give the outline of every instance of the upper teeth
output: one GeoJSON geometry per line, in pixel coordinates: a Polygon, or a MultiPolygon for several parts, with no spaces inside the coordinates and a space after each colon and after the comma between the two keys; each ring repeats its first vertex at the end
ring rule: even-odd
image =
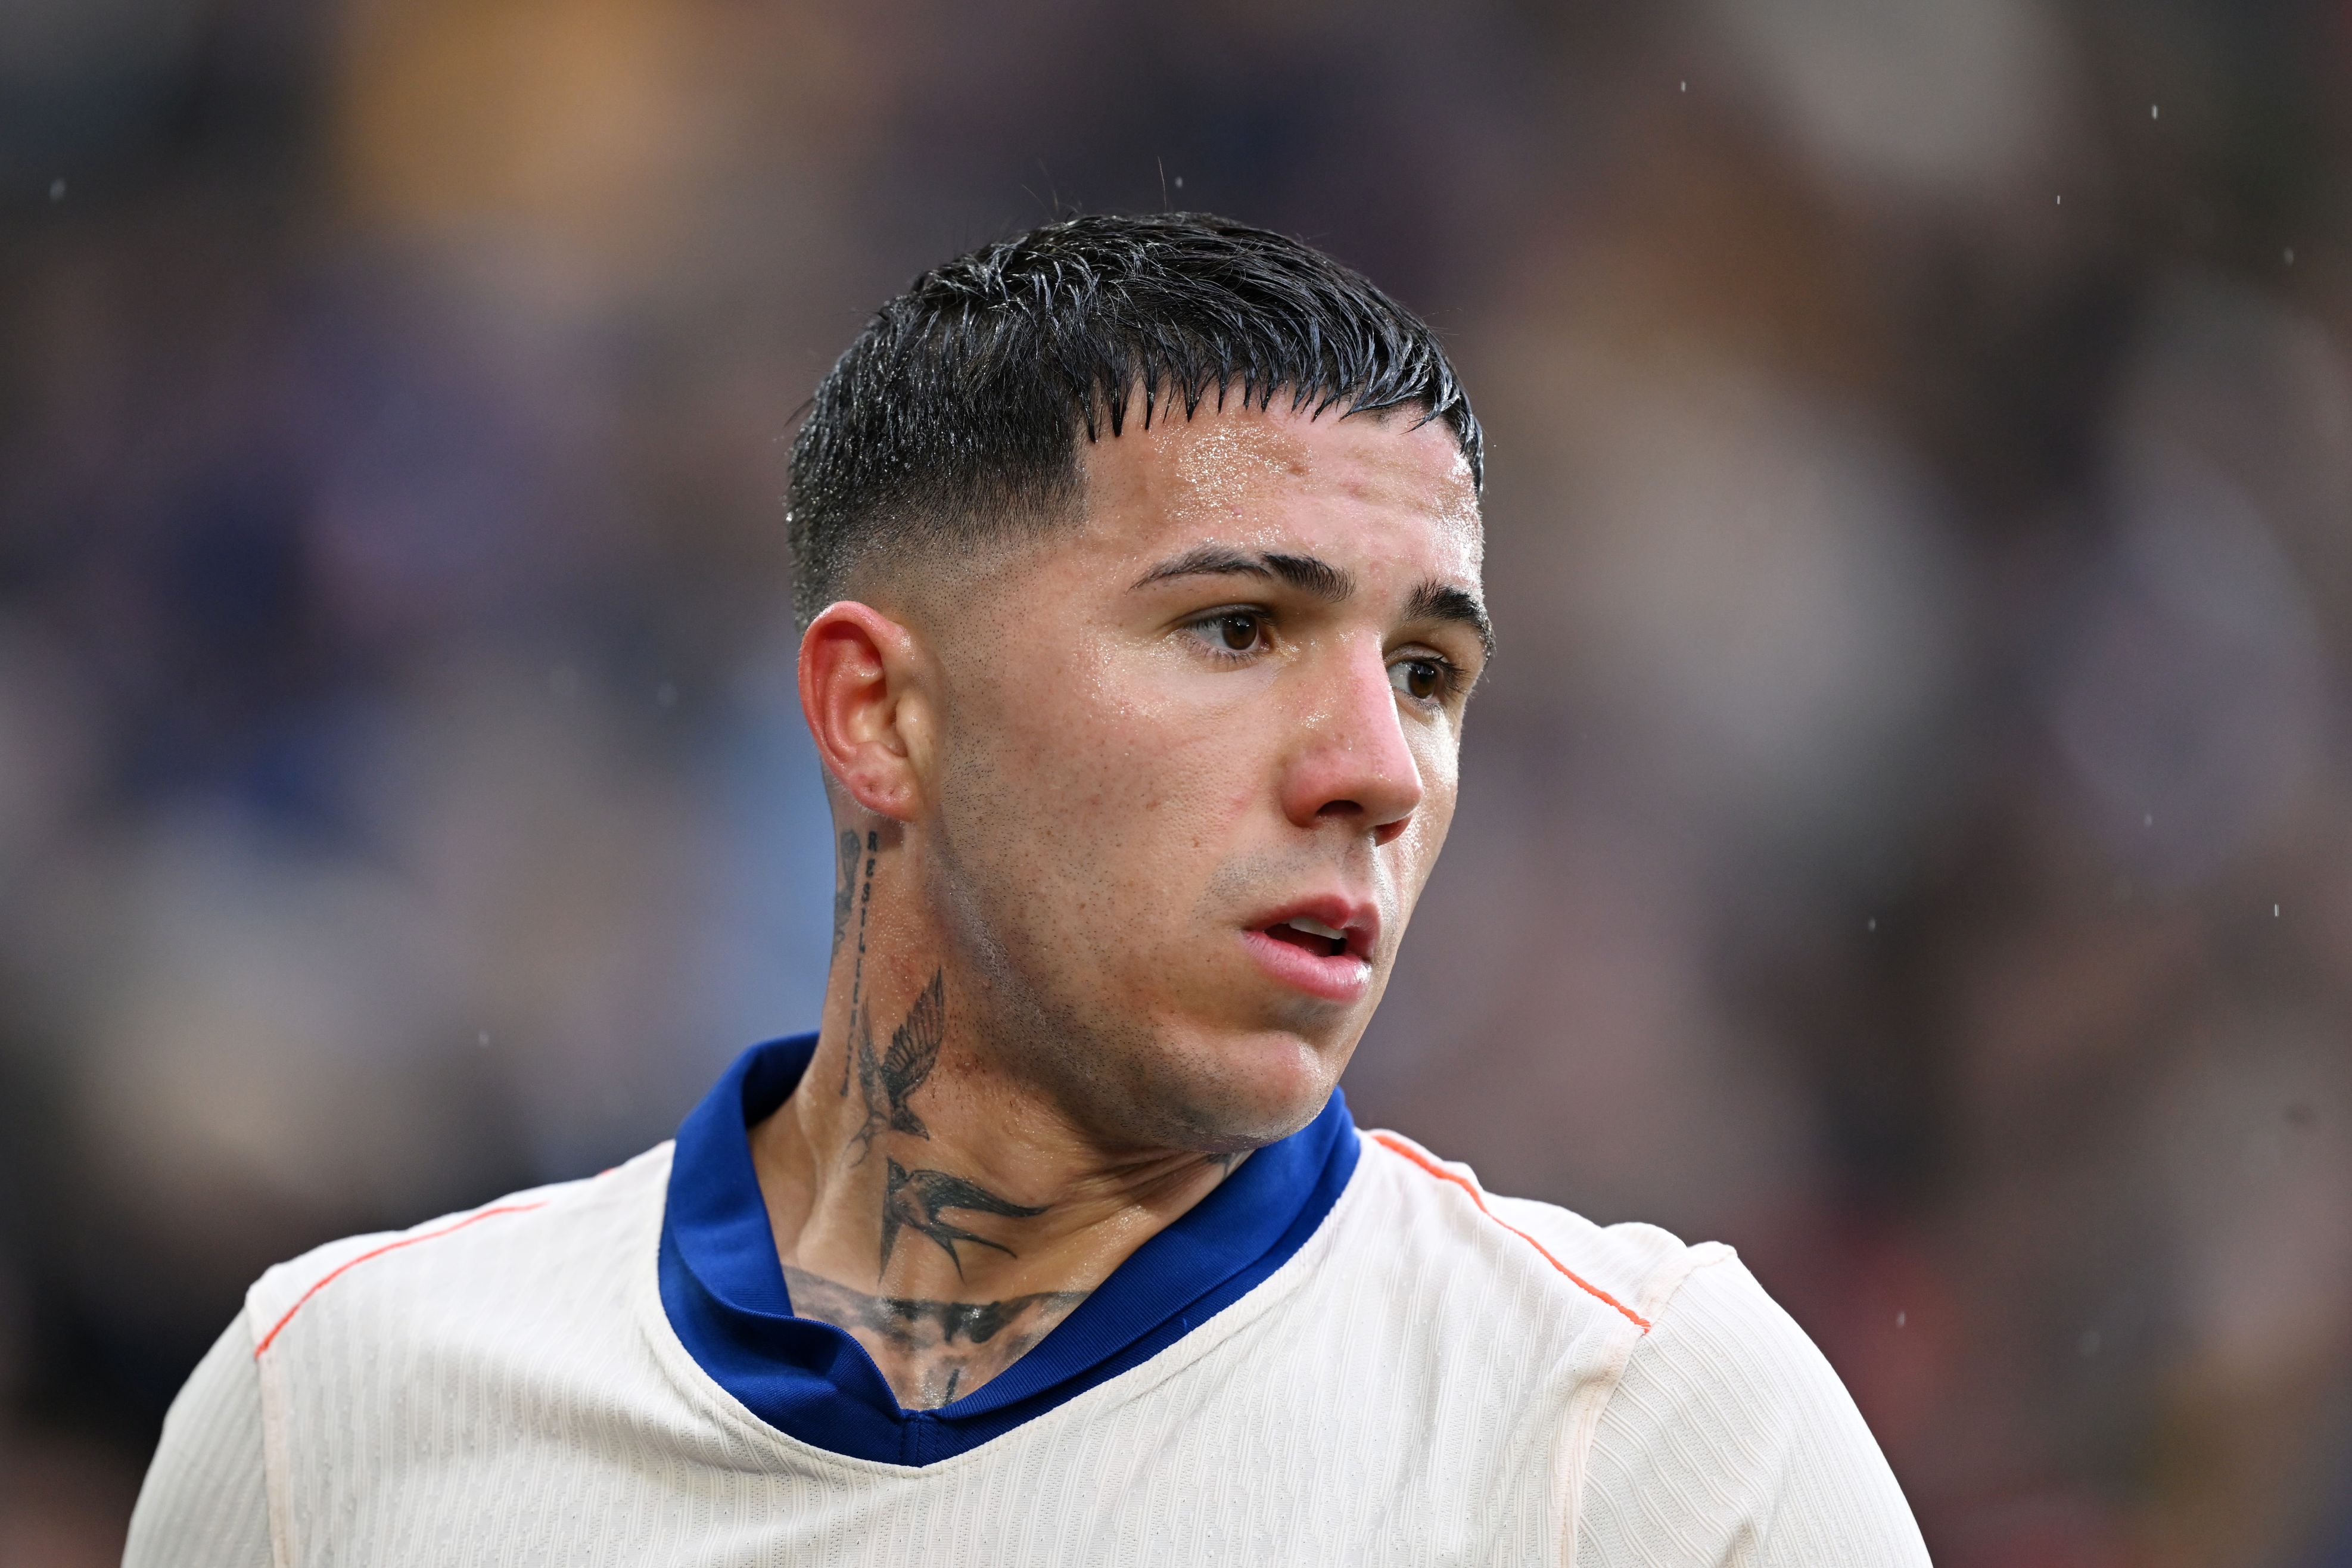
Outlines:
{"type": "Polygon", "coordinates": [[[1310,934],[1330,940],[1344,940],[1345,933],[1314,920],[1293,917],[1287,923],[1310,934]]]}

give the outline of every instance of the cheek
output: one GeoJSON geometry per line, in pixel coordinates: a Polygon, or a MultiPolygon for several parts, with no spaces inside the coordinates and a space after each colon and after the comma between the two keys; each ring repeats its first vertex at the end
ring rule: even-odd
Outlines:
{"type": "Polygon", "coordinates": [[[1389,847],[1390,863],[1401,916],[1409,916],[1433,869],[1447,836],[1456,805],[1458,787],[1458,752],[1450,737],[1414,747],[1423,783],[1423,795],[1405,831],[1389,847]]]}
{"type": "MultiPolygon", "coordinates": [[[[1217,736],[1189,733],[1169,725],[1118,713],[1104,723],[1102,753],[1091,763],[1076,763],[1058,804],[1088,843],[1097,872],[1148,890],[1150,909],[1164,912],[1184,907],[1230,853],[1233,839],[1264,790],[1253,786],[1230,742],[1217,736]]],[[[1145,923],[1160,923],[1150,910],[1136,911],[1145,923]]]]}
{"type": "Polygon", "coordinates": [[[1172,921],[1223,859],[1235,828],[1256,797],[1229,727],[1190,707],[1111,679],[1107,661],[1077,661],[1013,689],[997,682],[968,693],[942,781],[944,826],[965,852],[987,855],[1001,873],[1030,889],[1028,920],[1063,922],[1114,921],[1129,937],[1172,921]]]}

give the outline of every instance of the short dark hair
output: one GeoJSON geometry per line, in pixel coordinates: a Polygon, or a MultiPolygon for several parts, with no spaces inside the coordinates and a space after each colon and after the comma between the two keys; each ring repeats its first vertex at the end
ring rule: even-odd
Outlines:
{"type": "Polygon", "coordinates": [[[1205,399],[1222,407],[1230,394],[1264,407],[1286,392],[1295,409],[1351,413],[1410,406],[1451,428],[1478,487],[1483,485],[1483,435],[1432,329],[1356,272],[1296,239],[1206,214],[1076,216],[982,248],[927,272],[881,310],[820,384],[792,450],[788,518],[797,618],[805,626],[866,563],[977,543],[1065,512],[1080,496],[1079,435],[1118,434],[1139,395],[1144,423],[1180,405],[1189,419],[1205,399]]]}

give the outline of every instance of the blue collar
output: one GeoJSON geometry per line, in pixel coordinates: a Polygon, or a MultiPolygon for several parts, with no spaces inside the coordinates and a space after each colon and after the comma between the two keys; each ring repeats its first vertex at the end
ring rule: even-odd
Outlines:
{"type": "Polygon", "coordinates": [[[901,1409],[877,1365],[853,1337],[825,1322],[794,1317],[750,1152],[747,1130],[784,1102],[814,1055],[815,1036],[805,1034],[749,1049],[683,1122],[677,1138],[659,1247],[659,1295],[673,1330],[704,1371],[762,1420],[801,1440],[843,1455],[909,1467],[933,1463],[982,1445],[1159,1353],[1263,1281],[1314,1234],[1357,1165],[1360,1140],[1339,1091],[1301,1131],[1257,1151],[1203,1200],[1140,1247],[1055,1329],[1007,1370],[969,1395],[930,1412],[901,1409]]]}

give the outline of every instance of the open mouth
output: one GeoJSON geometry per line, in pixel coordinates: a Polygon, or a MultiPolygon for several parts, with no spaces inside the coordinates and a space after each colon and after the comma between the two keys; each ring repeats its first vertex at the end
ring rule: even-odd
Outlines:
{"type": "Polygon", "coordinates": [[[1294,917],[1287,921],[1262,928],[1267,937],[1304,950],[1318,956],[1339,957],[1347,954],[1349,944],[1346,933],[1316,921],[1302,917],[1294,917]]]}
{"type": "Polygon", "coordinates": [[[1379,940],[1378,914],[1369,902],[1332,897],[1299,900],[1317,914],[1265,910],[1259,917],[1266,922],[1244,928],[1242,940],[1264,973],[1281,985],[1332,1003],[1351,1004],[1363,1000],[1375,978],[1373,957],[1379,940]],[[1332,916],[1348,922],[1344,925],[1328,923],[1332,916]]]}

